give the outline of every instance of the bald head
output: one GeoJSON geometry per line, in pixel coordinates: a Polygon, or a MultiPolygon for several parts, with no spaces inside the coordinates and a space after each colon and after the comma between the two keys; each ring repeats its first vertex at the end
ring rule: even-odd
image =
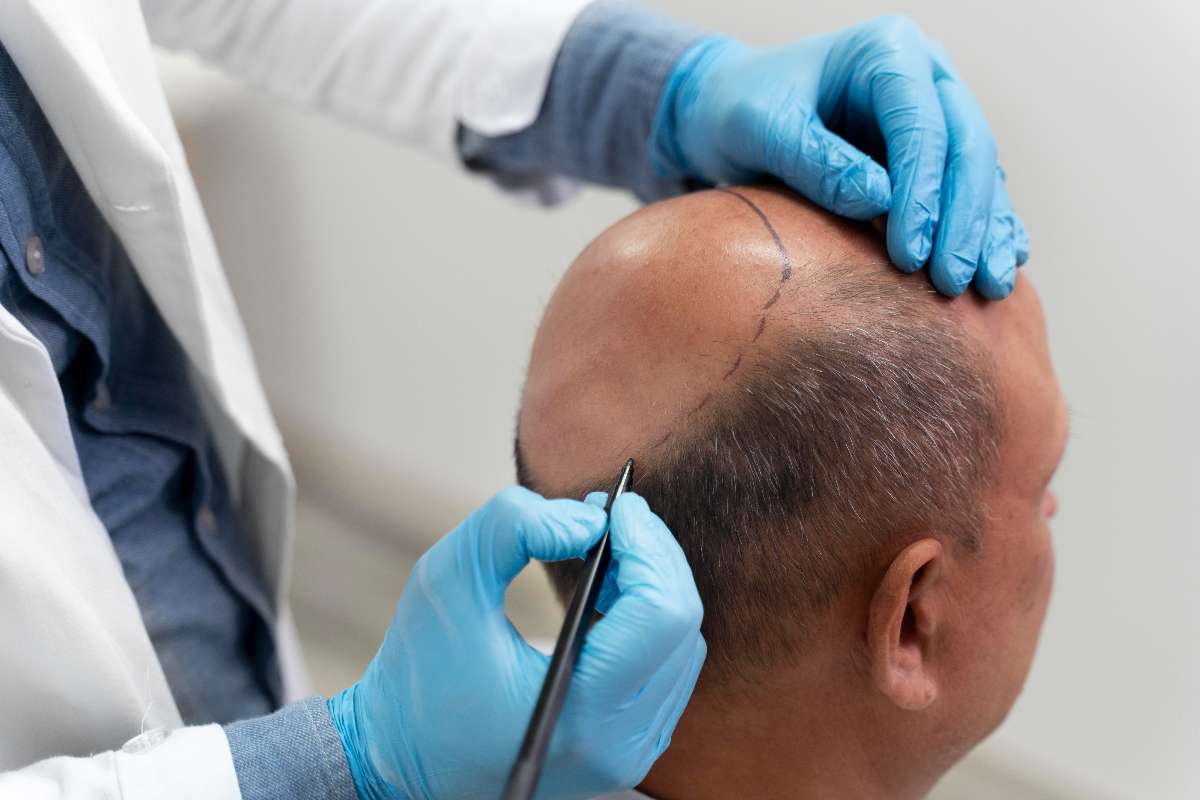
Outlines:
{"type": "Polygon", "coordinates": [[[645,208],[611,227],[586,248],[564,277],[546,311],[533,348],[520,425],[524,446],[540,479],[558,486],[594,471],[598,475],[632,455],[647,456],[681,432],[695,428],[696,419],[720,393],[735,388],[792,333],[816,326],[839,311],[828,302],[840,271],[874,272],[873,279],[892,287],[895,283],[881,250],[861,229],[843,224],[793,198],[763,190],[737,189],[696,193],[645,208]]]}
{"type": "MultiPolygon", "coordinates": [[[[545,494],[570,495],[605,486],[626,457],[639,459],[636,489],[667,522],[689,556],[706,608],[705,633],[711,645],[707,675],[743,672],[770,663],[797,643],[812,612],[828,605],[851,577],[871,568],[871,558],[883,542],[936,523],[973,547],[980,527],[979,494],[991,467],[1001,424],[984,338],[988,329],[984,305],[971,297],[948,302],[922,281],[896,273],[870,229],[836,219],[779,190],[740,188],[696,193],[642,209],[601,234],[574,262],[550,302],[535,341],[519,420],[518,461],[521,482],[545,494]]],[[[574,564],[550,569],[560,589],[572,585],[574,564]]]]}

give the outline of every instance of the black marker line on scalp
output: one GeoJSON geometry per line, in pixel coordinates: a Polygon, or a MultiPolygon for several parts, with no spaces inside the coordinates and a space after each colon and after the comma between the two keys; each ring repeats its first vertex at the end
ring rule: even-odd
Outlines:
{"type": "Polygon", "coordinates": [[[739,352],[733,364],[723,377],[723,381],[729,379],[741,364],[744,353],[739,352]]]}
{"type": "MultiPolygon", "coordinates": [[[[789,280],[792,275],[792,261],[778,233],[763,211],[749,198],[733,189],[725,188],[718,188],[717,191],[731,195],[737,198],[747,205],[762,221],[770,234],[776,246],[780,256],[782,269],[781,284],[789,280]]],[[[768,302],[767,307],[774,303],[774,299],[768,302]]]]}
{"type": "MultiPolygon", "coordinates": [[[[774,293],[762,308],[762,314],[756,331],[750,343],[757,342],[766,328],[767,313],[780,299],[784,284],[791,279],[793,272],[793,266],[791,258],[779,234],[763,210],[749,198],[736,190],[718,187],[717,191],[733,196],[746,205],[763,223],[775,244],[781,261],[781,276],[780,281],[774,293]]],[[[736,370],[741,361],[741,353],[730,372],[725,375],[726,379],[736,370]]]]}
{"type": "Polygon", "coordinates": [[[687,413],[687,417],[693,416],[704,408],[712,398],[713,394],[709,391],[704,397],[697,406],[687,413]]]}
{"type": "MultiPolygon", "coordinates": [[[[774,293],[761,309],[762,313],[755,333],[749,343],[753,344],[759,339],[765,330],[768,312],[780,299],[784,284],[791,279],[793,271],[792,260],[778,233],[764,212],[750,199],[736,190],[718,186],[717,191],[733,196],[749,207],[763,223],[773,240],[779,253],[781,264],[781,279],[774,293]]],[[[726,382],[739,368],[742,363],[745,350],[739,351],[732,365],[721,380],[726,382]]],[[[699,402],[697,406],[686,413],[685,418],[691,418],[708,404],[714,395],[710,392],[699,402]]],[[[669,431],[650,447],[655,450],[672,438],[675,431],[669,431]]]]}
{"type": "Polygon", "coordinates": [[[757,341],[765,330],[767,315],[764,313],[760,319],[756,332],[751,341],[752,343],[757,341]]]}

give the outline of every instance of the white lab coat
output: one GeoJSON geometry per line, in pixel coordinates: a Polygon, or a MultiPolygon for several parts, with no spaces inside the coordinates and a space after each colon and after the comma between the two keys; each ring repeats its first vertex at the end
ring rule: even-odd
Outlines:
{"type": "MultiPolygon", "coordinates": [[[[287,599],[294,487],[285,452],[269,408],[155,69],[147,30],[165,46],[190,49],[276,94],[348,117],[443,154],[452,155],[458,122],[490,135],[520,129],[535,118],[560,40],[586,0],[141,0],[20,0],[1,0],[0,38],[26,79],[94,200],[126,248],[144,285],[188,355],[250,545],[261,564],[281,622],[278,644],[288,698],[304,693],[304,681],[287,599]]],[[[0,306],[0,798],[94,800],[238,800],[240,795],[226,738],[219,726],[184,727],[109,538],[89,504],[56,375],[41,343],[0,306]]]]}

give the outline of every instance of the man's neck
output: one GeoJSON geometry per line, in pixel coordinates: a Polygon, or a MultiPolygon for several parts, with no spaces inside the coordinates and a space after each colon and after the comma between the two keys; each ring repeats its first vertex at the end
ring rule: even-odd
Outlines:
{"type": "Polygon", "coordinates": [[[935,780],[903,775],[893,752],[877,759],[875,737],[859,735],[864,730],[858,714],[835,696],[809,692],[807,697],[787,691],[788,697],[739,699],[734,705],[703,696],[695,697],[678,724],[670,746],[638,789],[656,800],[724,800],[730,797],[752,797],[763,800],[843,797],[867,800],[892,800],[923,797],[935,780]]]}

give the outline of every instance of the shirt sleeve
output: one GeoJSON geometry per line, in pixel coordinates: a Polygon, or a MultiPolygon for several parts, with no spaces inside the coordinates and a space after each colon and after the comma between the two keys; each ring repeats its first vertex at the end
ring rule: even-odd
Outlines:
{"type": "Polygon", "coordinates": [[[463,124],[459,130],[459,152],[468,168],[486,172],[505,189],[538,188],[540,201],[548,204],[563,199],[569,186],[564,178],[629,189],[645,201],[680,193],[691,187],[682,179],[658,175],[651,162],[649,151],[651,133],[665,80],[683,52],[705,34],[701,29],[652,12],[624,0],[601,0],[588,6],[572,24],[558,52],[538,116],[529,127],[501,136],[486,136],[463,124]]]}
{"type": "Polygon", "coordinates": [[[358,800],[341,739],[335,728],[325,698],[314,696],[287,706],[270,715],[226,725],[225,730],[243,800],[358,800]]]}
{"type": "Polygon", "coordinates": [[[554,59],[566,31],[589,0],[140,0],[149,34],[158,46],[195,53],[216,66],[276,96],[357,123],[448,158],[456,158],[456,131],[460,123],[495,136],[525,128],[536,116],[554,59]]]}

